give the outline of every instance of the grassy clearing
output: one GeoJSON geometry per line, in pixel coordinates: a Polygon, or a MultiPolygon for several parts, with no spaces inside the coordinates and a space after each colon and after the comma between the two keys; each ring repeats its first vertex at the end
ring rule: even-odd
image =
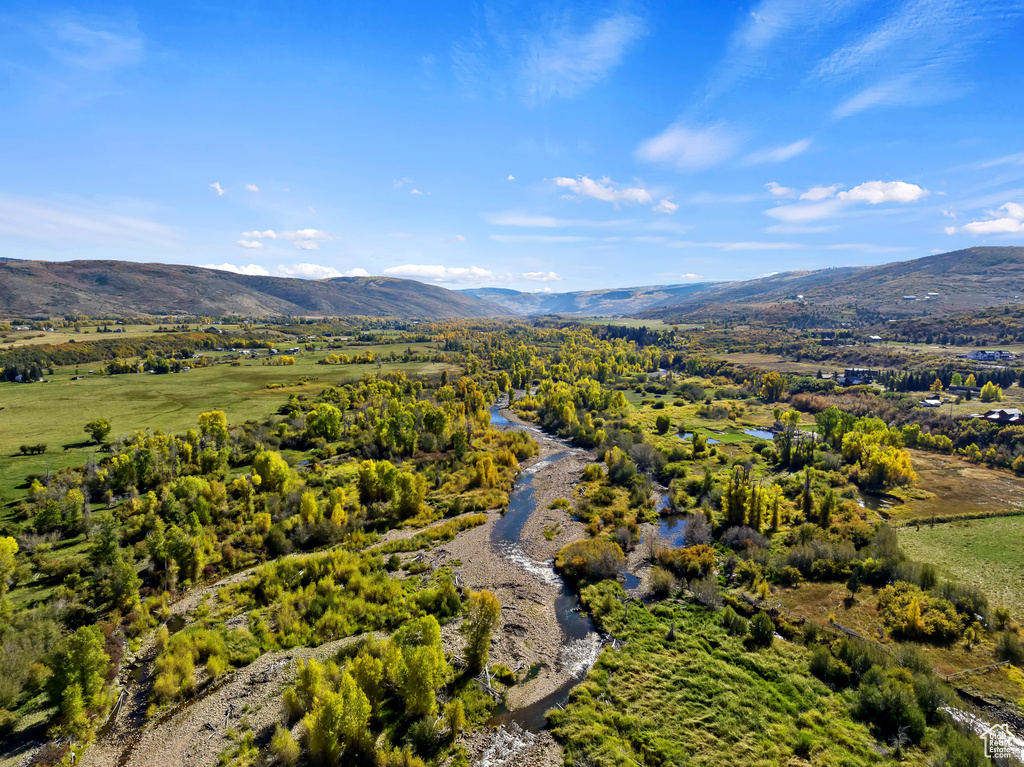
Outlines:
{"type": "Polygon", "coordinates": [[[627,641],[622,652],[604,651],[588,678],[573,694],[566,712],[554,712],[555,735],[566,744],[566,760],[597,765],[660,764],[715,765],[770,765],[796,763],[858,765],[881,764],[888,761],[879,755],[867,727],[851,720],[848,701],[809,674],[806,649],[777,640],[770,649],[749,651],[739,638],[728,636],[715,615],[698,608],[662,605],[651,609],[630,605],[627,619],[623,606],[611,598],[601,620],[614,636],[627,641]]]}
{"type": "MultiPolygon", "coordinates": [[[[828,629],[830,618],[891,650],[895,650],[900,644],[886,634],[878,634],[883,622],[877,608],[878,601],[877,590],[866,588],[860,590],[854,600],[848,600],[849,593],[844,584],[833,582],[805,582],[796,587],[776,589],[770,600],[781,603],[784,614],[791,618],[802,617],[828,629]]],[[[988,635],[981,643],[968,649],[962,641],[947,645],[917,644],[923,655],[934,668],[943,673],[950,674],[994,663],[994,638],[988,635]]],[[[1012,700],[1024,697],[1024,687],[1003,670],[997,673],[972,676],[964,679],[959,683],[983,694],[1000,696],[1012,700]]],[[[912,558],[919,559],[918,553],[906,546],[907,536],[901,536],[901,541],[912,558]]],[[[985,585],[979,581],[973,585],[985,585]]]]}
{"type": "Polygon", "coordinates": [[[961,515],[975,515],[1004,513],[1010,511],[1024,511],[1024,480],[1009,473],[970,463],[962,458],[917,450],[911,450],[912,462],[919,479],[918,486],[933,496],[891,508],[892,515],[901,521],[927,521],[933,516],[944,518],[961,515]]]}
{"type": "Polygon", "coordinates": [[[1024,517],[1004,517],[952,523],[900,529],[900,543],[910,556],[921,561],[931,562],[952,579],[984,589],[989,595],[993,602],[1010,608],[1017,619],[1024,619],[1024,582],[1020,579],[1024,569],[1024,517]]]}
{"type": "MultiPolygon", "coordinates": [[[[291,393],[319,393],[324,387],[356,379],[379,370],[376,365],[317,366],[322,353],[298,355],[295,366],[272,366],[246,361],[235,367],[226,363],[175,374],[90,375],[74,382],[75,368],[59,368],[47,383],[21,384],[0,382],[0,489],[0,498],[12,495],[27,475],[85,463],[86,455],[97,447],[85,444],[84,424],[98,417],[108,418],[113,426],[112,436],[148,427],[176,433],[194,427],[199,413],[213,409],[225,410],[229,423],[263,418],[276,411],[291,393]],[[39,456],[16,456],[21,444],[47,443],[49,451],[39,456]],[[277,383],[293,384],[286,388],[270,389],[266,386],[277,383]],[[300,385],[300,379],[308,377],[311,381],[300,385]]],[[[440,371],[444,365],[415,362],[411,363],[384,363],[380,372],[399,370],[410,376],[440,371]]],[[[79,368],[80,373],[102,369],[102,362],[79,368]]]]}

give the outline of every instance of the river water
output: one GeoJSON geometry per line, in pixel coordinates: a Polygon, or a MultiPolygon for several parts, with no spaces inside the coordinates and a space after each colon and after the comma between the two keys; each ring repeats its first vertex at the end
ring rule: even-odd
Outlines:
{"type": "MultiPolygon", "coordinates": [[[[498,714],[490,721],[491,725],[507,725],[515,723],[527,731],[537,732],[546,726],[545,712],[558,705],[564,705],[571,691],[585,676],[600,650],[601,642],[589,616],[583,612],[578,598],[556,572],[551,561],[540,562],[529,557],[523,545],[522,537],[525,524],[536,508],[532,484],[534,477],[570,454],[567,450],[555,454],[535,464],[521,474],[510,495],[510,501],[505,513],[492,528],[490,542],[495,553],[528,572],[539,580],[556,586],[555,612],[558,625],[562,633],[561,666],[572,674],[571,678],[551,693],[530,705],[498,714]]],[[[496,405],[491,411],[491,424],[519,428],[499,414],[496,405]]]]}

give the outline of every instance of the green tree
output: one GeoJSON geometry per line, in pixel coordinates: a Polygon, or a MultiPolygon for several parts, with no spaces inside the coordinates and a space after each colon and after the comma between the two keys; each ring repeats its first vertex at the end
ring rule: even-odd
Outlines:
{"type": "Polygon", "coordinates": [[[291,470],[284,458],[277,452],[263,450],[257,454],[252,463],[252,472],[254,476],[259,478],[259,487],[261,491],[279,493],[285,491],[291,476],[291,470]]]}
{"type": "Polygon", "coordinates": [[[78,726],[77,719],[81,716],[83,709],[93,708],[99,704],[110,663],[110,658],[105,651],[103,634],[96,625],[80,627],[76,633],[66,637],[58,644],[49,662],[52,673],[48,686],[51,702],[62,710],[63,726],[72,730],[78,726]]]}
{"type": "Polygon", "coordinates": [[[760,397],[768,402],[776,402],[781,398],[786,389],[786,382],[784,377],[779,373],[775,371],[771,371],[761,376],[760,397]]]}
{"type": "Polygon", "coordinates": [[[322,403],[315,406],[306,416],[306,425],[305,430],[307,437],[312,438],[320,437],[330,442],[336,441],[342,434],[342,412],[336,407],[327,403],[322,403]]]}
{"type": "Polygon", "coordinates": [[[671,425],[671,419],[666,414],[661,414],[657,416],[655,426],[658,433],[663,435],[667,433],[671,425]]]}
{"type": "Polygon", "coordinates": [[[981,389],[980,396],[980,400],[987,403],[989,402],[1002,401],[1004,398],[1001,388],[991,381],[988,381],[981,389]]]}
{"type": "Polygon", "coordinates": [[[109,435],[112,428],[110,422],[106,419],[102,418],[98,418],[87,423],[84,427],[84,431],[89,434],[92,440],[97,443],[103,443],[109,435]]]}
{"type": "Polygon", "coordinates": [[[366,697],[348,672],[342,671],[339,679],[337,692],[327,690],[314,699],[312,708],[303,720],[308,732],[309,751],[314,763],[332,766],[341,765],[343,757],[347,757],[344,763],[354,761],[352,757],[368,750],[372,742],[368,726],[371,709],[366,697]]]}
{"type": "Polygon", "coordinates": [[[63,508],[63,524],[65,532],[70,535],[79,532],[82,525],[83,517],[83,512],[85,501],[84,495],[78,488],[72,488],[66,494],[62,504],[63,508]]]}
{"type": "Polygon", "coordinates": [[[201,413],[198,420],[200,428],[201,437],[212,439],[217,445],[221,445],[227,442],[228,434],[226,414],[222,411],[214,411],[201,413]]]}
{"type": "Polygon", "coordinates": [[[493,631],[497,629],[500,623],[501,607],[499,600],[492,592],[484,590],[470,594],[467,616],[459,629],[466,639],[465,660],[470,671],[475,673],[484,668],[488,661],[490,642],[493,631]]]}

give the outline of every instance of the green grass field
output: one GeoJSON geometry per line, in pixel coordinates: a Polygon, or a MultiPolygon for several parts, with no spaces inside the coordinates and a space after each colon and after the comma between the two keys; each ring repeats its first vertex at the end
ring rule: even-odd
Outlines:
{"type": "Polygon", "coordinates": [[[1024,581],[1020,578],[1024,570],[1024,517],[1003,517],[936,525],[900,529],[900,543],[913,559],[933,563],[952,579],[982,588],[995,604],[1009,607],[1017,620],[1024,619],[1024,581]]]}
{"type": "MultiPolygon", "coordinates": [[[[777,765],[781,764],[864,765],[887,763],[877,752],[867,727],[852,720],[847,701],[808,673],[806,649],[777,639],[769,649],[748,650],[737,637],[728,636],[715,615],[698,608],[630,606],[627,619],[623,606],[612,600],[601,625],[626,643],[621,652],[604,651],[585,682],[573,691],[567,710],[554,713],[555,736],[567,746],[566,763],[613,765],[645,764],[700,765],[777,765]]],[[[908,763],[924,763],[920,753],[910,755],[908,763]]]]}
{"type": "MultiPolygon", "coordinates": [[[[324,352],[300,354],[294,366],[263,366],[259,361],[242,363],[237,367],[225,364],[174,374],[87,375],[83,380],[72,381],[75,368],[57,369],[47,383],[20,384],[0,382],[0,500],[13,500],[15,488],[22,484],[26,475],[84,463],[87,453],[96,451],[95,445],[85,445],[84,424],[98,417],[108,418],[113,427],[112,436],[147,427],[177,433],[195,425],[198,414],[213,409],[225,410],[230,424],[265,417],[278,409],[291,393],[317,393],[326,386],[359,379],[363,374],[378,372],[377,364],[334,366],[316,365],[324,352]],[[21,444],[47,443],[47,453],[37,456],[16,455],[21,444]],[[305,376],[312,380],[307,384],[268,390],[267,384],[296,383],[305,376]]],[[[396,370],[411,375],[441,371],[444,365],[417,362],[384,364],[380,372],[396,370]]],[[[83,375],[89,369],[102,370],[102,362],[79,368],[83,375]]],[[[392,346],[387,351],[405,351],[392,346]]],[[[361,351],[357,348],[345,350],[350,353],[361,351]]]]}

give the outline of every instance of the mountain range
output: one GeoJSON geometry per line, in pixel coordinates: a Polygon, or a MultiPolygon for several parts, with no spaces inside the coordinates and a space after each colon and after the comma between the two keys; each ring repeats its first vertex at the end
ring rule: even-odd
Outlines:
{"type": "Polygon", "coordinates": [[[317,315],[354,316],[390,316],[406,318],[456,318],[491,316],[507,313],[500,307],[458,292],[409,280],[381,277],[342,277],[320,280],[245,275],[192,266],[106,261],[47,262],[0,259],[0,314],[19,317],[79,315],[102,316],[160,315],[245,316],[317,315]]]}
{"type": "Polygon", "coordinates": [[[49,262],[0,259],[0,315],[19,317],[83,315],[199,315],[208,316],[353,315],[440,319],[515,315],[632,316],[676,322],[802,311],[834,316],[850,312],[867,312],[894,318],[967,312],[998,305],[1019,303],[1024,291],[1024,246],[984,246],[876,266],[781,272],[754,280],[696,283],[554,293],[530,293],[491,287],[455,291],[410,280],[381,277],[342,277],[318,280],[246,275],[192,266],[106,261],[49,262]]]}

